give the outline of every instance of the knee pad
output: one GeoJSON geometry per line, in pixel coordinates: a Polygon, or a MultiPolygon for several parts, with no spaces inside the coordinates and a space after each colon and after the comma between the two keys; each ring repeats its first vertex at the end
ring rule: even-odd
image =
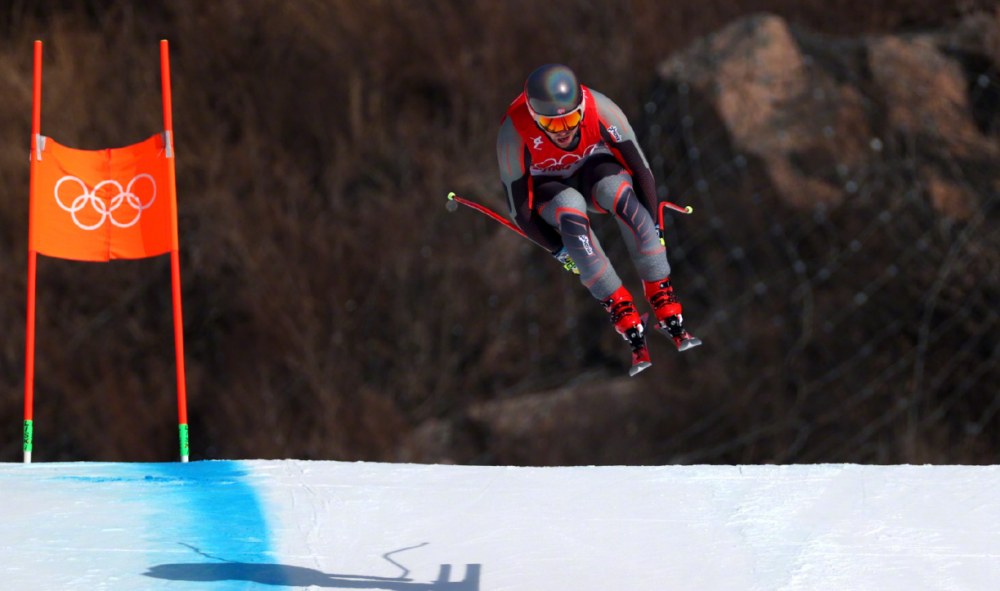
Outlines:
{"type": "Polygon", "coordinates": [[[596,253],[591,240],[592,234],[589,220],[582,212],[565,208],[560,208],[557,213],[560,232],[563,237],[564,243],[569,251],[582,251],[585,256],[592,256],[596,253]]]}
{"type": "Polygon", "coordinates": [[[556,214],[559,230],[563,239],[564,245],[576,264],[580,272],[581,281],[590,288],[604,273],[607,267],[607,261],[595,243],[588,218],[580,211],[568,208],[559,208],[556,214]]]}
{"type": "Polygon", "coordinates": [[[614,208],[614,214],[632,231],[639,254],[657,254],[663,251],[664,247],[660,244],[651,214],[642,206],[634,192],[632,186],[626,183],[622,183],[615,195],[614,208]]]}

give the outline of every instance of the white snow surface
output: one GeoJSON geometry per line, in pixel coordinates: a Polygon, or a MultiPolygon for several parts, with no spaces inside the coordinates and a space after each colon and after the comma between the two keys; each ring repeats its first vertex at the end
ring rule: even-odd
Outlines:
{"type": "Polygon", "coordinates": [[[813,465],[522,468],[365,463],[290,460],[159,464],[70,463],[0,464],[0,589],[22,590],[263,589],[382,589],[403,591],[618,590],[983,590],[1000,588],[1000,467],[813,465]]]}

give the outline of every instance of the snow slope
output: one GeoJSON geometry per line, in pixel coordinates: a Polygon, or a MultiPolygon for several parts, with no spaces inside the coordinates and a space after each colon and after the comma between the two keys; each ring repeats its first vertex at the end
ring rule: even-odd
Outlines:
{"type": "Polygon", "coordinates": [[[520,468],[291,461],[248,461],[157,464],[64,463],[60,464],[0,464],[0,589],[22,590],[261,589],[380,589],[406,591],[593,590],[986,590],[1000,587],[1000,467],[860,466],[856,465],[520,468]]]}

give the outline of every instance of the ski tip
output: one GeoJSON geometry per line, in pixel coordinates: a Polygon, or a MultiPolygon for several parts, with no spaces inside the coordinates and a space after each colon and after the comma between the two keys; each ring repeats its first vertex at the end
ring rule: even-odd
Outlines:
{"type": "Polygon", "coordinates": [[[647,362],[643,361],[633,366],[629,369],[629,375],[633,377],[642,371],[652,366],[651,362],[647,362]]]}
{"type": "Polygon", "coordinates": [[[697,338],[691,338],[684,341],[678,345],[678,351],[684,351],[693,348],[702,344],[701,340],[697,338]]]}
{"type": "Polygon", "coordinates": [[[447,197],[449,201],[452,201],[456,195],[454,192],[449,192],[447,197]]]}

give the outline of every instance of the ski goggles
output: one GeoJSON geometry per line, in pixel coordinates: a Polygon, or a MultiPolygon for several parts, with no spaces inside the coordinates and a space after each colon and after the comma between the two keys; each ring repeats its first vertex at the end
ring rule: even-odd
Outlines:
{"type": "Polygon", "coordinates": [[[580,125],[583,117],[583,103],[577,109],[567,114],[554,117],[536,115],[536,121],[543,130],[552,133],[557,133],[565,131],[571,131],[580,125]]]}

